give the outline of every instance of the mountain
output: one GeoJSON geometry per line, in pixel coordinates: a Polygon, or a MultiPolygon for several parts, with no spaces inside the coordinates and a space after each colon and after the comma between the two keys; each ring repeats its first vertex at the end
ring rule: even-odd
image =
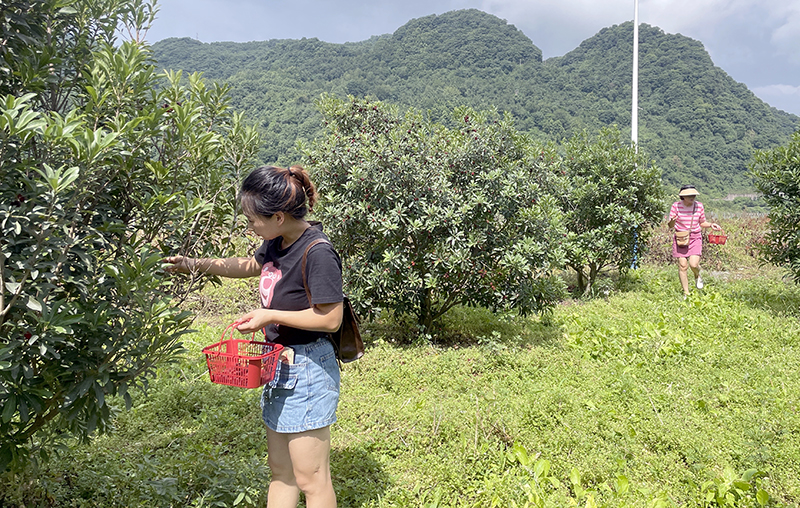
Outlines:
{"type": "MultiPolygon", "coordinates": [[[[664,172],[666,180],[677,185],[682,177],[687,183],[701,181],[715,189],[742,190],[751,184],[744,171],[754,149],[770,148],[782,143],[800,126],[798,117],[772,108],[759,99],[742,84],[735,81],[722,70],[714,65],[701,43],[681,35],[666,34],[658,28],[642,25],[640,29],[639,130],[639,144],[656,157],[664,172]]],[[[583,115],[587,122],[617,123],[630,127],[632,31],[633,23],[604,29],[565,56],[548,60],[545,65],[558,68],[569,83],[573,92],[562,99],[566,103],[583,103],[586,108],[583,115]]]]}
{"type": "MultiPolygon", "coordinates": [[[[448,123],[452,109],[462,104],[482,109],[494,107],[512,114],[519,129],[541,139],[561,141],[581,129],[597,130],[602,125],[616,124],[630,133],[632,22],[605,28],[565,56],[543,60],[541,51],[522,32],[498,17],[470,8],[411,20],[392,34],[355,43],[333,44],[311,39],[207,44],[191,39],[168,39],[153,44],[154,56],[162,68],[204,73],[204,77],[231,85],[232,104],[263,129],[266,144],[261,155],[265,162],[290,163],[299,157],[295,141],[312,139],[321,133],[321,119],[313,104],[323,92],[366,96],[427,112],[438,121],[448,123]]],[[[753,151],[785,143],[800,126],[800,118],[770,107],[714,64],[700,42],[646,25],[640,25],[639,144],[663,168],[665,184],[675,187],[687,182],[700,185],[712,196],[753,191],[746,167],[753,151]]]]}

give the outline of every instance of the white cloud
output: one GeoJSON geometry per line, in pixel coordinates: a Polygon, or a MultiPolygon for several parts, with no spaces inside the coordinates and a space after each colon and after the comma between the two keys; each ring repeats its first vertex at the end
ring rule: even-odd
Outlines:
{"type": "Polygon", "coordinates": [[[787,85],[783,84],[777,84],[775,85],[762,86],[753,88],[753,92],[760,96],[762,95],[774,97],[783,97],[792,96],[800,98],[800,86],[787,85]]]}
{"type": "Polygon", "coordinates": [[[669,32],[689,34],[707,34],[712,32],[717,24],[730,17],[747,10],[753,5],[757,5],[764,0],[641,0],[640,11],[644,11],[649,23],[657,25],[669,32]]]}
{"type": "MultiPolygon", "coordinates": [[[[669,33],[679,33],[705,42],[710,49],[718,36],[726,40],[715,49],[719,52],[731,51],[741,53],[750,52],[747,48],[729,49],[724,46],[748,44],[741,37],[744,32],[761,37],[769,44],[773,53],[799,58],[796,50],[800,43],[800,0],[639,0],[640,22],[660,27],[669,33]]],[[[536,0],[482,0],[481,9],[508,20],[524,31],[542,48],[546,56],[553,56],[570,50],[602,28],[632,20],[634,12],[634,0],[536,0]]]]}
{"type": "Polygon", "coordinates": [[[800,62],[800,58],[797,54],[797,48],[800,44],[800,1],[798,2],[793,2],[793,4],[784,17],[784,23],[775,30],[772,34],[771,41],[774,46],[781,54],[789,56],[795,62],[800,62]]]}
{"type": "Polygon", "coordinates": [[[483,0],[480,8],[508,21],[524,32],[543,52],[545,57],[559,56],[574,49],[584,40],[606,27],[632,20],[634,16],[633,3],[629,0],[608,0],[604,1],[590,0],[538,0],[534,2],[527,0],[483,0]]]}
{"type": "Polygon", "coordinates": [[[752,92],[762,100],[770,105],[782,110],[796,114],[800,113],[800,86],[780,84],[773,84],[775,85],[760,86],[752,88],[752,92]]]}
{"type": "MultiPolygon", "coordinates": [[[[760,32],[764,39],[770,41],[771,49],[774,53],[792,56],[796,56],[796,49],[800,43],[800,0],[767,1],[763,0],[641,0],[640,11],[645,13],[644,21],[658,26],[671,33],[680,33],[704,41],[713,41],[715,37],[721,33],[730,32],[732,27],[738,27],[740,37],[746,32],[760,32]]],[[[738,43],[747,44],[741,38],[738,43]]]]}

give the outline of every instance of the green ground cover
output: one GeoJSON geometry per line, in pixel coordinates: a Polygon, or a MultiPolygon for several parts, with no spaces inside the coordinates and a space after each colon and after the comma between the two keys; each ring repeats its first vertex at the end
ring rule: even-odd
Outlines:
{"type": "MultiPolygon", "coordinates": [[[[608,297],[566,302],[544,319],[493,315],[479,309],[458,309],[445,324],[451,340],[423,339],[404,344],[400,326],[367,325],[368,354],[360,361],[345,366],[338,422],[333,426],[333,473],[341,507],[669,506],[794,506],[800,497],[800,288],[782,281],[775,271],[737,280],[722,272],[706,275],[707,288],[682,301],[674,269],[648,267],[606,285],[608,297]]],[[[25,497],[28,506],[264,506],[269,475],[265,435],[258,412],[259,392],[210,384],[200,348],[217,340],[225,323],[236,315],[216,312],[212,301],[199,299],[196,304],[210,311],[187,341],[188,354],[181,362],[163,367],[146,396],[137,396],[133,410],[119,412],[114,433],[65,451],[38,473],[7,483],[6,503],[25,497]]],[[[232,284],[216,290],[217,298],[250,298],[245,285],[232,284]]]]}

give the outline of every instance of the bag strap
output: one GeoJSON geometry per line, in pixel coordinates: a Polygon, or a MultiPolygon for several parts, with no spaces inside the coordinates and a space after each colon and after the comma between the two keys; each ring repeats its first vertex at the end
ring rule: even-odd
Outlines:
{"type": "MultiPolygon", "coordinates": [[[[690,228],[689,230],[690,234],[691,234],[693,226],[693,223],[694,219],[697,205],[696,201],[693,205],[692,214],[690,222],[690,228]]],[[[676,223],[676,227],[677,229],[677,225],[676,223]]]]}
{"type": "MultiPolygon", "coordinates": [[[[306,268],[307,262],[307,257],[310,249],[318,244],[325,243],[330,244],[330,242],[323,239],[316,239],[308,245],[302,257],[301,266],[302,275],[304,288],[309,302],[309,306],[313,307],[311,294],[307,282],[306,268]]],[[[330,333],[328,336],[336,352],[337,363],[338,363],[340,370],[342,367],[342,362],[339,356],[338,345],[331,335],[330,333]]]]}
{"type": "Polygon", "coordinates": [[[306,249],[302,257],[301,265],[301,269],[304,288],[309,302],[309,306],[313,308],[311,294],[307,282],[307,276],[306,272],[307,258],[309,252],[311,248],[319,244],[324,243],[329,244],[331,243],[324,239],[316,239],[309,244],[306,249]]]}

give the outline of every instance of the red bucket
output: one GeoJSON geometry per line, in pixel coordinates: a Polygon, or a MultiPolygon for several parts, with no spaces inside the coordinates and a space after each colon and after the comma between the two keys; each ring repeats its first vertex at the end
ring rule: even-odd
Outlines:
{"type": "Polygon", "coordinates": [[[257,388],[271,381],[275,377],[276,365],[284,346],[274,343],[243,339],[233,339],[233,331],[238,323],[232,323],[223,332],[221,341],[206,347],[202,351],[206,357],[210,378],[213,383],[244,388],[257,388]]]}
{"type": "Polygon", "coordinates": [[[724,231],[720,230],[721,231],[712,231],[708,233],[708,239],[709,243],[713,244],[724,245],[728,237],[725,235],[724,231]]]}

